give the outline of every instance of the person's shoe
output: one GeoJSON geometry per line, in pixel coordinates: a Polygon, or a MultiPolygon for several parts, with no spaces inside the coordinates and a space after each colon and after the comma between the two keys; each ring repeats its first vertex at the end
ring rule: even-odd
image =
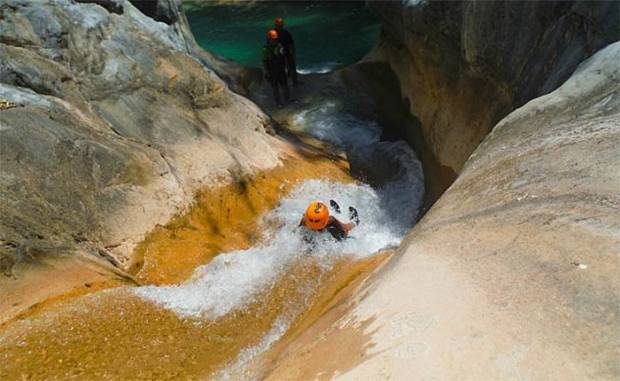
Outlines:
{"type": "Polygon", "coordinates": [[[341,213],[341,211],[340,207],[336,201],[334,200],[330,200],[330,206],[334,209],[336,213],[341,213]]]}
{"type": "Polygon", "coordinates": [[[354,221],[356,225],[359,225],[359,219],[357,210],[354,207],[350,206],[349,209],[349,216],[350,220],[354,221]]]}

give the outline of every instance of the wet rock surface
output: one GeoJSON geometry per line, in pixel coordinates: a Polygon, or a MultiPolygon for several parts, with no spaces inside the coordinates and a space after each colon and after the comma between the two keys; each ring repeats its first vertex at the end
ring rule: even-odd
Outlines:
{"type": "Polygon", "coordinates": [[[282,143],[269,136],[270,120],[253,103],[231,92],[223,81],[193,53],[192,38],[175,1],[158,1],[154,16],[167,19],[158,23],[127,1],[54,2],[50,3],[10,0],[0,3],[0,98],[14,106],[0,110],[1,203],[0,208],[0,266],[4,275],[16,277],[16,264],[36,261],[52,254],[89,253],[124,268],[135,244],[156,224],[165,222],[191,202],[196,189],[219,179],[278,165],[282,143]]]}
{"type": "Polygon", "coordinates": [[[582,61],[607,44],[618,40],[620,10],[615,1],[584,2],[576,1],[512,2],[506,1],[462,2],[394,1],[390,2],[371,2],[371,6],[378,11],[382,19],[383,29],[378,49],[399,77],[403,96],[409,100],[411,112],[420,120],[425,139],[441,165],[446,166],[458,173],[468,157],[496,123],[510,112],[533,98],[549,92],[561,85],[582,61]]]}
{"type": "Polygon", "coordinates": [[[620,199],[617,192],[620,182],[620,44],[616,42],[582,63],[570,79],[554,92],[535,99],[504,118],[467,161],[458,179],[409,234],[399,253],[377,276],[355,292],[346,311],[326,323],[320,321],[310,330],[312,337],[302,337],[278,359],[271,376],[275,380],[295,373],[301,380],[319,377],[350,379],[517,379],[611,380],[620,377],[617,359],[620,294],[618,252],[620,245],[620,199]],[[359,360],[337,371],[324,367],[302,368],[309,360],[317,364],[323,353],[335,353],[348,360],[354,353],[359,360]],[[365,355],[359,356],[360,346],[344,348],[332,337],[355,328],[365,355]]]}

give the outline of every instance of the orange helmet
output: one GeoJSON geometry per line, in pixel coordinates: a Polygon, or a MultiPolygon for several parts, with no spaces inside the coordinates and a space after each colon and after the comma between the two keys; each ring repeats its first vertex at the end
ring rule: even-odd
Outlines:
{"type": "Polygon", "coordinates": [[[310,204],[307,209],[304,218],[304,225],[309,228],[313,230],[319,230],[324,229],[327,225],[329,221],[329,213],[328,209],[326,205],[322,203],[317,201],[310,204]]]}
{"type": "Polygon", "coordinates": [[[277,40],[278,38],[278,32],[274,29],[267,31],[267,38],[271,40],[277,40]]]}
{"type": "Polygon", "coordinates": [[[282,17],[277,17],[275,20],[275,26],[278,27],[282,27],[284,25],[284,21],[282,17]]]}

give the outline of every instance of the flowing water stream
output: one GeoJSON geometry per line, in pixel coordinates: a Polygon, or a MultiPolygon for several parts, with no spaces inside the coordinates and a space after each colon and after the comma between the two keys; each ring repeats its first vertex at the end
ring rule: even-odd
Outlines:
{"type": "Polygon", "coordinates": [[[294,115],[292,130],[312,135],[333,145],[333,150],[345,150],[353,165],[356,161],[363,167],[385,167],[379,179],[374,179],[374,187],[360,181],[353,182],[318,176],[301,181],[283,196],[257,223],[263,231],[260,239],[247,249],[220,253],[207,264],[197,267],[187,281],[171,285],[116,288],[72,299],[39,315],[16,322],[0,334],[0,359],[4,364],[0,374],[4,379],[13,379],[23,369],[32,369],[31,379],[69,378],[130,379],[170,379],[208,376],[215,379],[251,379],[260,376],[252,366],[252,362],[286,334],[316,303],[318,294],[325,293],[326,285],[347,282],[338,277],[352,278],[358,264],[386,250],[396,247],[413,225],[423,197],[423,180],[421,167],[413,151],[403,142],[379,142],[379,128],[372,122],[358,120],[329,102],[314,105],[294,115]],[[347,206],[357,207],[361,223],[344,242],[337,242],[328,235],[308,232],[298,226],[301,215],[310,201],[335,199],[344,211],[336,217],[347,221],[347,206]]]}
{"type": "Polygon", "coordinates": [[[249,249],[223,253],[206,265],[197,268],[191,278],[179,285],[141,287],[133,290],[140,297],[158,304],[182,317],[216,320],[233,312],[245,309],[256,301],[258,295],[276,286],[279,281],[301,267],[311,266],[315,267],[312,277],[300,278],[296,285],[299,289],[302,302],[299,297],[283,309],[259,343],[240,352],[235,362],[219,374],[223,378],[231,371],[237,372],[257,354],[267,349],[284,334],[296,318],[308,308],[308,304],[320,285],[322,277],[332,271],[335,265],[345,260],[351,262],[397,246],[414,223],[423,198],[423,180],[421,166],[414,153],[404,142],[379,142],[380,129],[373,122],[364,122],[338,110],[335,104],[328,102],[300,112],[294,118],[296,124],[294,128],[341,148],[367,165],[376,159],[388,164],[393,171],[382,178],[380,187],[374,188],[364,183],[342,183],[320,178],[307,180],[297,186],[271,211],[264,216],[265,235],[262,241],[249,249]],[[338,215],[332,208],[331,213],[341,220],[348,220],[345,210],[353,205],[358,211],[361,222],[346,240],[339,242],[327,234],[315,233],[298,226],[302,212],[312,200],[321,200],[326,203],[331,199],[337,200],[344,212],[338,215]]]}

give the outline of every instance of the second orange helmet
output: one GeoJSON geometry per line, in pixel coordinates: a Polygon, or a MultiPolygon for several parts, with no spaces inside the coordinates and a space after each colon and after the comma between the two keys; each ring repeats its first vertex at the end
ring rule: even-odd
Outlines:
{"type": "Polygon", "coordinates": [[[274,29],[267,31],[267,38],[271,40],[277,40],[278,38],[278,32],[274,29]]]}

